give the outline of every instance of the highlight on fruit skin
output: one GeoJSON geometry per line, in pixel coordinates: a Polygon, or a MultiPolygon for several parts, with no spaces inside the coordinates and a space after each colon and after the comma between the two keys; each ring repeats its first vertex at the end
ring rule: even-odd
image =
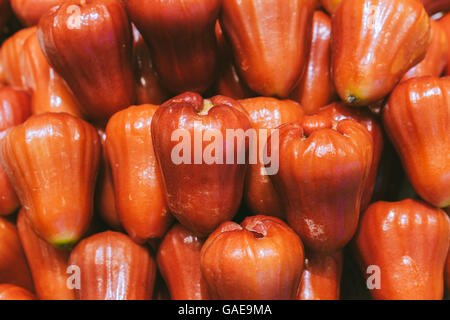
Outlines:
{"type": "Polygon", "coordinates": [[[152,296],[156,272],[156,264],[153,258],[145,247],[137,244],[126,235],[118,232],[108,231],[96,234],[81,241],[70,254],[69,265],[79,268],[81,277],[80,282],[80,288],[75,290],[75,295],[77,300],[151,300],[152,296]]]}
{"type": "Polygon", "coordinates": [[[80,239],[87,230],[92,217],[94,189],[99,161],[100,141],[97,131],[92,125],[80,119],[65,113],[47,113],[40,115],[34,115],[22,124],[9,130],[4,138],[0,154],[2,164],[25,210],[27,216],[37,234],[53,245],[59,248],[70,248],[80,239]]]}

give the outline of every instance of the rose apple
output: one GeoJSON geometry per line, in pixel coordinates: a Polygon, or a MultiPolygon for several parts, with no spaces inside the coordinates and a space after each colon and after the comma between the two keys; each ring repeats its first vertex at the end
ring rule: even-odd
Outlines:
{"type": "Polygon", "coordinates": [[[370,283],[374,285],[370,292],[375,299],[391,300],[404,299],[409,300],[426,299],[442,299],[444,287],[443,272],[449,246],[450,232],[450,220],[443,210],[435,208],[421,201],[408,199],[398,202],[379,202],[372,204],[362,216],[358,231],[355,240],[358,256],[361,261],[363,272],[367,277],[371,275],[368,271],[368,266],[377,266],[379,274],[372,273],[374,277],[379,277],[379,283],[375,280],[370,283]]]}
{"type": "Polygon", "coordinates": [[[67,0],[10,0],[12,9],[16,15],[23,25],[28,26],[32,26],[37,25],[41,17],[45,14],[52,8],[65,2],[67,0]]]}
{"type": "Polygon", "coordinates": [[[151,127],[152,133],[153,145],[161,172],[169,211],[186,227],[200,237],[210,233],[221,223],[232,218],[236,213],[242,198],[245,174],[247,169],[249,150],[248,138],[244,136],[251,126],[248,116],[240,104],[231,98],[219,96],[204,100],[200,95],[192,93],[185,93],[166,102],[154,114],[151,127]]]}
{"type": "Polygon", "coordinates": [[[316,0],[267,0],[263,1],[253,0],[242,1],[236,0],[228,0],[223,2],[222,12],[220,20],[224,33],[230,41],[239,73],[251,89],[257,93],[266,96],[277,96],[281,98],[286,98],[295,86],[304,71],[307,61],[307,56],[310,40],[313,13],[316,5],[316,0]]]}
{"type": "Polygon", "coordinates": [[[96,129],[86,122],[73,116],[63,113],[48,113],[32,116],[22,124],[9,130],[4,138],[0,154],[2,163],[9,178],[12,183],[30,221],[37,234],[48,242],[57,247],[65,248],[73,246],[87,230],[91,220],[93,208],[93,196],[99,160],[100,142],[96,129]]]}
{"type": "Polygon", "coordinates": [[[332,17],[332,72],[335,86],[340,97],[346,103],[358,106],[371,104],[385,97],[395,86],[407,71],[422,60],[425,56],[431,40],[431,26],[430,19],[420,0],[345,0],[338,6],[332,17]]]}
{"type": "Polygon", "coordinates": [[[240,225],[233,222],[224,222],[207,240],[201,250],[201,269],[207,283],[210,295],[213,299],[240,300],[257,300],[261,299],[270,300],[278,300],[295,299],[303,268],[304,258],[304,252],[302,242],[295,232],[279,219],[274,217],[254,216],[245,219],[240,225]]]}
{"type": "Polygon", "coordinates": [[[331,254],[343,248],[352,238],[356,230],[358,222],[362,197],[373,158],[373,139],[364,126],[353,120],[346,119],[333,126],[330,120],[329,127],[321,128],[308,132],[298,123],[288,123],[279,127],[279,146],[273,149],[270,136],[267,145],[270,154],[274,152],[279,154],[279,170],[276,175],[270,176],[281,198],[286,211],[288,223],[299,235],[307,248],[316,253],[331,254]]]}
{"type": "Polygon", "coordinates": [[[392,93],[383,111],[383,121],[385,129],[397,151],[409,180],[416,191],[423,199],[437,207],[445,207],[450,205],[450,78],[422,77],[408,80],[398,85],[392,93]]]}
{"type": "Polygon", "coordinates": [[[38,27],[38,37],[41,48],[51,66],[63,77],[79,101],[83,111],[89,119],[103,125],[109,117],[116,112],[129,106],[135,102],[135,85],[132,67],[132,48],[133,44],[131,24],[121,0],[71,0],[51,10],[40,20],[38,27]]]}
{"type": "Polygon", "coordinates": [[[8,284],[0,284],[0,300],[11,300],[15,301],[20,300],[36,300],[36,298],[32,293],[25,289],[14,285],[8,284]]]}

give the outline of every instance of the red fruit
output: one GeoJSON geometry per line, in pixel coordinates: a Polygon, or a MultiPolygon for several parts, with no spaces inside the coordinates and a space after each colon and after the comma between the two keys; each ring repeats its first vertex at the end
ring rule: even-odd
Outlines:
{"type": "Polygon", "coordinates": [[[65,80],[79,101],[83,111],[90,120],[103,124],[114,113],[135,103],[135,85],[132,67],[132,47],[133,43],[131,25],[121,0],[69,0],[60,6],[53,9],[41,19],[38,28],[38,36],[40,45],[49,63],[65,80]]]}
{"type": "Polygon", "coordinates": [[[6,283],[16,285],[24,288],[30,291],[34,291],[33,281],[31,275],[16,228],[13,224],[0,217],[0,283],[6,283]]]}
{"type": "Polygon", "coordinates": [[[280,300],[295,299],[303,268],[304,254],[301,239],[284,222],[275,217],[253,216],[245,219],[240,225],[233,222],[225,222],[207,239],[201,251],[201,269],[207,283],[210,294],[213,299],[236,300],[271,300],[275,299],[280,300]]]}
{"type": "Polygon", "coordinates": [[[99,160],[100,142],[96,129],[86,122],[80,119],[64,113],[48,113],[32,116],[22,124],[9,130],[4,138],[1,150],[1,158],[2,164],[37,234],[56,247],[67,248],[75,244],[87,230],[92,217],[94,188],[99,160]]]}
{"type": "Polygon", "coordinates": [[[33,277],[36,293],[39,300],[74,300],[74,292],[67,285],[67,281],[70,275],[67,272],[69,251],[54,248],[53,246],[37,236],[27,218],[23,208],[19,213],[17,224],[20,239],[24,249],[33,277]]]}
{"type": "Polygon", "coordinates": [[[32,293],[25,289],[20,287],[9,284],[0,284],[0,300],[36,300],[35,296],[32,293]]]}
{"type": "Polygon", "coordinates": [[[383,111],[383,121],[385,129],[397,151],[409,180],[416,191],[424,200],[437,207],[445,207],[450,205],[450,137],[449,133],[450,123],[450,78],[422,77],[408,80],[398,85],[392,93],[383,111]]]}
{"type": "Polygon", "coordinates": [[[216,77],[217,61],[217,46],[214,31],[214,25],[218,17],[221,0],[181,0],[175,1],[153,0],[125,0],[128,13],[150,47],[152,52],[154,62],[162,83],[168,90],[176,94],[191,91],[202,93],[212,85],[216,77]]]}
{"type": "Polygon", "coordinates": [[[321,128],[308,133],[300,124],[290,123],[278,127],[279,133],[279,146],[273,147],[271,141],[273,134],[267,143],[269,155],[275,152],[279,154],[279,172],[271,177],[272,181],[282,200],[287,214],[287,220],[290,226],[298,233],[306,247],[316,253],[331,254],[343,248],[353,236],[356,230],[359,217],[361,201],[373,156],[373,139],[365,128],[357,122],[352,120],[342,120],[335,127],[321,128]]]}
{"type": "Polygon", "coordinates": [[[162,175],[168,207],[170,212],[187,228],[196,234],[202,236],[209,234],[222,222],[232,219],[239,207],[242,197],[249,150],[247,139],[236,139],[230,135],[227,139],[227,130],[233,133],[244,132],[252,127],[247,115],[238,102],[229,98],[218,96],[205,100],[197,94],[191,93],[185,93],[166,102],[158,109],[153,117],[151,129],[154,148],[162,175]],[[212,135],[213,139],[206,143],[205,136],[212,135]]]}
{"type": "Polygon", "coordinates": [[[340,294],[340,286],[343,264],[343,255],[341,250],[333,255],[325,256],[310,254],[305,260],[305,268],[303,272],[297,296],[298,300],[339,300],[340,294]]]}
{"type": "Polygon", "coordinates": [[[251,89],[257,93],[266,96],[277,96],[285,99],[295,86],[303,72],[307,62],[307,54],[310,42],[310,33],[314,9],[316,4],[316,0],[267,0],[263,1],[251,0],[244,1],[234,0],[228,0],[223,2],[222,14],[220,19],[223,30],[232,45],[237,68],[240,74],[251,89]]]}
{"type": "Polygon", "coordinates": [[[160,245],[158,251],[157,260],[159,269],[163,277],[169,288],[171,300],[208,300],[208,292],[205,281],[202,275],[200,265],[200,252],[204,242],[182,226],[177,223],[166,235],[160,245]]]}
{"type": "Polygon", "coordinates": [[[117,211],[121,222],[124,228],[133,240],[142,243],[148,239],[161,238],[169,227],[172,221],[172,217],[167,208],[160,174],[154,150],[151,133],[154,119],[158,107],[153,105],[131,106],[117,113],[109,120],[106,130],[106,147],[112,172],[117,211]]]}
{"type": "Polygon", "coordinates": [[[341,120],[350,119],[356,121],[365,127],[372,137],[373,143],[373,155],[372,162],[361,202],[361,211],[366,209],[370,202],[375,185],[379,165],[384,143],[383,131],[379,122],[375,116],[367,110],[352,108],[341,102],[335,102],[321,109],[314,115],[308,116],[303,119],[302,125],[307,132],[311,132],[320,128],[332,127],[336,127],[341,120]]]}
{"type": "Polygon", "coordinates": [[[424,58],[431,42],[430,19],[419,0],[345,0],[338,6],[332,17],[332,72],[335,86],[340,97],[344,102],[357,106],[363,106],[379,101],[389,94],[406,72],[424,58]]]}
{"type": "Polygon", "coordinates": [[[127,236],[118,232],[107,231],[92,236],[81,241],[71,253],[68,265],[77,266],[79,269],[81,277],[80,289],[75,291],[77,300],[150,300],[152,296],[156,270],[156,264],[146,248],[135,243],[127,236]]]}
{"type": "Polygon", "coordinates": [[[311,44],[306,69],[297,87],[291,92],[290,97],[301,104],[306,114],[313,114],[322,107],[333,101],[335,94],[335,90],[330,71],[331,67],[331,20],[328,15],[321,11],[315,11],[313,18],[313,22],[311,44]]]}
{"type": "MultiPolygon", "coordinates": [[[[284,123],[300,121],[303,117],[303,107],[291,100],[279,100],[274,98],[258,97],[239,101],[243,108],[248,112],[252,126],[257,132],[258,136],[257,140],[259,149],[261,144],[265,146],[268,138],[272,131],[284,123]],[[264,139],[260,141],[260,131],[267,134],[264,139]]],[[[249,165],[245,183],[244,197],[247,207],[255,214],[285,218],[285,211],[278,195],[262,162],[258,159],[258,163],[249,165]]]]}
{"type": "Polygon", "coordinates": [[[450,226],[450,220],[444,211],[430,206],[420,201],[408,199],[398,202],[379,202],[372,204],[362,216],[358,232],[355,238],[357,251],[366,277],[372,275],[366,271],[368,266],[376,266],[379,270],[380,283],[378,288],[371,289],[371,294],[375,299],[394,300],[442,299],[444,286],[443,276],[445,262],[449,248],[450,226]]]}

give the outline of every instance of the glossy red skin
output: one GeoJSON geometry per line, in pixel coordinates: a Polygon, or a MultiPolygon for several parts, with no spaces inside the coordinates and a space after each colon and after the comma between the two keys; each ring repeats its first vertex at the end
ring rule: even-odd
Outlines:
{"type": "Polygon", "coordinates": [[[450,43],[442,24],[434,20],[431,20],[431,28],[432,40],[425,57],[423,60],[412,68],[403,76],[402,81],[415,77],[426,76],[434,76],[439,77],[443,72],[447,64],[448,57],[450,56],[450,43]]]}
{"type": "Polygon", "coordinates": [[[28,26],[33,26],[37,25],[41,17],[49,11],[53,7],[62,4],[67,0],[10,0],[12,9],[23,25],[28,26]]]}
{"type": "Polygon", "coordinates": [[[0,48],[0,83],[8,84],[21,89],[25,89],[24,81],[22,76],[22,72],[20,60],[20,54],[23,49],[23,46],[25,42],[32,33],[35,32],[35,28],[26,28],[22,29],[3,42],[0,48]]]}
{"type": "Polygon", "coordinates": [[[386,300],[425,300],[442,299],[444,287],[443,272],[449,246],[450,228],[450,220],[444,211],[431,206],[421,201],[408,199],[398,202],[379,202],[372,204],[362,216],[355,241],[358,256],[361,261],[363,272],[367,277],[366,267],[373,264],[380,268],[381,278],[380,289],[371,289],[372,298],[386,300]]]}
{"type": "Polygon", "coordinates": [[[362,197],[367,177],[369,173],[373,155],[373,145],[372,138],[366,129],[360,124],[352,120],[343,120],[338,123],[335,129],[323,128],[307,133],[299,123],[289,123],[279,127],[279,148],[272,149],[271,143],[267,143],[269,152],[279,152],[279,172],[271,177],[272,181],[281,198],[287,214],[287,220],[290,226],[298,233],[306,247],[316,253],[331,254],[341,249],[350,241],[356,230],[358,222],[362,197]]]}
{"type": "Polygon", "coordinates": [[[95,184],[99,160],[100,142],[96,129],[85,121],[64,113],[47,113],[30,117],[24,123],[9,130],[4,138],[1,150],[1,158],[2,164],[26,212],[28,218],[37,234],[56,247],[65,248],[71,247],[84,235],[90,224],[93,211],[93,200],[95,184]]]}
{"type": "Polygon", "coordinates": [[[240,225],[230,221],[222,223],[217,230],[212,233],[206,241],[201,251],[201,269],[207,283],[211,299],[230,300],[280,300],[295,299],[303,268],[304,260],[304,252],[302,242],[292,229],[287,226],[282,220],[274,217],[268,217],[259,215],[246,218],[240,225]]]}
{"type": "MultiPolygon", "coordinates": [[[[270,130],[266,133],[269,135],[271,130],[276,128],[284,123],[300,121],[303,117],[303,107],[291,100],[279,100],[275,98],[258,97],[238,101],[247,112],[248,112],[252,126],[258,131],[262,129],[270,130]]],[[[249,209],[255,214],[285,218],[285,212],[281,200],[274,187],[269,176],[261,173],[264,168],[264,164],[258,161],[258,163],[249,165],[245,183],[244,199],[249,209]]],[[[258,149],[260,143],[266,144],[266,141],[259,141],[259,133],[258,134],[258,149]]]]}
{"type": "Polygon", "coordinates": [[[331,20],[329,16],[322,11],[315,11],[313,17],[311,42],[306,69],[297,87],[290,93],[290,98],[299,102],[302,106],[306,114],[313,114],[322,107],[332,102],[335,98],[335,90],[331,75],[331,20]]]}
{"type": "Polygon", "coordinates": [[[160,80],[152,61],[150,50],[136,27],[133,24],[133,36],[134,40],[133,47],[133,65],[136,82],[136,105],[149,104],[154,104],[158,105],[169,99],[169,94],[166,89],[162,87],[160,80]]]}
{"type": "Polygon", "coordinates": [[[17,223],[17,227],[23,248],[32,273],[36,294],[39,300],[74,300],[74,292],[67,287],[67,280],[70,274],[66,273],[68,265],[68,260],[70,251],[57,249],[39,237],[34,231],[30,223],[27,219],[23,208],[19,213],[17,223]]]}
{"type": "Polygon", "coordinates": [[[450,123],[450,78],[423,77],[408,80],[398,85],[391,95],[383,111],[383,119],[384,127],[399,155],[408,178],[415,190],[423,199],[437,207],[447,207],[450,203],[450,137],[449,133],[450,123]]]}
{"type": "Polygon", "coordinates": [[[311,254],[305,258],[305,268],[303,272],[297,296],[297,300],[339,300],[340,294],[340,286],[343,264],[343,254],[341,250],[333,255],[324,255],[326,256],[311,254]]]}
{"type": "Polygon", "coordinates": [[[361,202],[361,211],[366,209],[370,202],[375,185],[378,170],[384,143],[383,131],[381,125],[376,117],[366,109],[358,109],[347,106],[341,102],[335,102],[321,109],[314,115],[308,116],[303,119],[303,127],[307,132],[311,132],[316,129],[337,126],[339,122],[346,119],[350,119],[358,122],[365,127],[372,137],[373,141],[373,155],[372,162],[361,202]]]}
{"type": "Polygon", "coordinates": [[[264,1],[250,0],[245,1],[233,0],[228,0],[223,2],[222,12],[220,20],[223,30],[232,45],[237,68],[239,73],[253,91],[264,96],[277,96],[281,98],[286,98],[295,86],[303,72],[307,63],[307,55],[310,43],[312,18],[317,0],[268,0],[264,1]]]}
{"type": "Polygon", "coordinates": [[[131,25],[121,0],[88,0],[84,2],[80,0],[71,0],[53,9],[42,18],[38,26],[38,36],[40,45],[49,63],[65,80],[79,101],[83,112],[91,121],[102,124],[114,113],[135,103],[135,85],[132,64],[132,51],[133,43],[131,25]],[[81,24],[77,24],[77,14],[78,9],[81,24]]]}
{"type": "Polygon", "coordinates": [[[216,85],[218,94],[235,99],[242,99],[249,98],[255,95],[248,87],[238,73],[234,61],[232,48],[229,42],[225,38],[219,21],[217,21],[215,27],[216,37],[218,45],[219,51],[220,70],[218,79],[216,85]]]}
{"type": "Polygon", "coordinates": [[[69,265],[75,265],[80,268],[81,278],[81,288],[75,291],[76,300],[151,300],[153,292],[156,270],[156,264],[146,248],[135,243],[127,236],[118,232],[107,231],[105,232],[96,234],[81,241],[70,254],[69,265]]]}
{"type": "Polygon", "coordinates": [[[202,275],[200,265],[200,254],[204,241],[179,224],[175,224],[165,236],[158,249],[157,259],[158,267],[170,291],[170,296],[172,300],[208,300],[209,296],[205,281],[202,275]]]}
{"type": "MultiPolygon", "coordinates": [[[[437,21],[440,26],[441,26],[446,34],[447,38],[447,41],[450,42],[450,14],[447,14],[437,21]]],[[[445,71],[445,75],[450,75],[450,54],[449,55],[448,53],[447,60],[445,71]]]]}
{"type": "Polygon", "coordinates": [[[102,146],[101,160],[99,168],[99,173],[97,181],[96,189],[95,202],[96,212],[98,212],[103,220],[109,226],[116,230],[121,230],[121,224],[115,202],[115,198],[112,174],[108,156],[105,145],[106,138],[106,134],[103,130],[99,129],[98,132],[101,140],[102,146]]]}
{"type": "Polygon", "coordinates": [[[31,97],[31,108],[33,114],[40,114],[48,112],[65,112],[81,118],[80,106],[79,103],[63,79],[48,63],[39,45],[36,31],[34,31],[27,39],[24,43],[20,55],[20,61],[22,73],[23,85],[30,93],[31,97]]]}
{"type": "Polygon", "coordinates": [[[9,0],[0,0],[0,29],[1,31],[6,24],[11,14],[11,9],[10,5],[9,0]]]}
{"type": "MultiPolygon", "coordinates": [[[[5,132],[3,130],[22,123],[30,116],[30,100],[28,94],[24,91],[7,86],[0,86],[0,132],[0,139],[4,136],[5,132]]],[[[13,213],[20,205],[20,203],[14,190],[3,168],[0,166],[0,216],[13,213]]]]}
{"type": "Polygon", "coordinates": [[[23,250],[17,230],[14,224],[1,217],[0,218],[0,283],[8,283],[22,287],[30,291],[34,291],[34,287],[32,277],[23,250]]]}
{"type": "Polygon", "coordinates": [[[154,62],[162,83],[168,90],[175,94],[191,91],[201,93],[207,90],[213,83],[217,75],[217,45],[214,32],[214,25],[218,17],[221,0],[180,0],[176,1],[156,0],[125,0],[128,14],[141,33],[151,49],[154,62]]]}
{"type": "Polygon", "coordinates": [[[9,284],[0,284],[0,300],[36,300],[36,298],[32,293],[25,289],[20,287],[9,284]]]}
{"type": "Polygon", "coordinates": [[[342,2],[337,8],[332,19],[332,73],[337,92],[344,102],[357,106],[362,106],[370,104],[382,99],[390,92],[409,69],[418,63],[424,58],[431,40],[430,19],[419,0],[350,0],[342,2]]]}
{"type": "Polygon", "coordinates": [[[144,243],[147,239],[161,238],[168,229],[172,221],[172,217],[168,210],[164,194],[161,175],[158,165],[153,145],[151,133],[153,118],[159,106],[151,105],[142,105],[140,106],[132,106],[115,114],[108,122],[106,130],[106,148],[112,172],[115,195],[116,207],[122,225],[132,239],[139,243],[144,243]]]}
{"type": "MultiPolygon", "coordinates": [[[[235,156],[233,164],[226,164],[227,148],[223,148],[222,164],[218,163],[206,164],[203,160],[201,164],[194,164],[195,160],[194,126],[195,122],[201,122],[201,128],[195,130],[205,132],[207,127],[221,131],[224,146],[230,145],[232,141],[226,141],[226,130],[241,129],[245,132],[252,127],[244,109],[233,99],[221,96],[216,96],[205,102],[200,95],[192,93],[185,93],[166,102],[158,109],[153,117],[151,129],[154,148],[162,175],[166,198],[169,210],[179,221],[184,226],[199,236],[204,236],[212,232],[220,223],[232,219],[239,207],[243,194],[244,180],[247,169],[247,160],[243,165],[236,162],[236,154],[244,151],[247,159],[249,148],[247,141],[242,145],[235,143],[232,151],[235,156]],[[177,141],[171,141],[173,132],[179,129],[185,130],[190,133],[191,151],[190,163],[182,163],[177,165],[172,161],[171,154],[174,147],[180,143],[181,139],[177,141]],[[213,106],[205,116],[200,114],[209,102],[213,106]]],[[[203,143],[202,150],[202,156],[209,143],[203,143]]]]}

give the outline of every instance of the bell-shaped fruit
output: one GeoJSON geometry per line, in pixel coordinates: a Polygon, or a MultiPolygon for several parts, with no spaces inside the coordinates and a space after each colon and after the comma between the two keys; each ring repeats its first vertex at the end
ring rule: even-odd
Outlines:
{"type": "Polygon", "coordinates": [[[247,159],[249,155],[249,144],[246,136],[251,128],[251,124],[245,111],[239,103],[230,98],[219,96],[204,100],[200,95],[193,93],[186,93],[169,100],[157,109],[151,125],[153,145],[162,175],[168,207],[170,212],[186,227],[197,235],[202,236],[209,234],[222,222],[232,219],[239,207],[242,198],[245,174],[247,170],[247,159]]]}
{"type": "Polygon", "coordinates": [[[31,291],[34,291],[33,281],[20,240],[16,227],[10,222],[1,217],[0,218],[0,283],[6,283],[19,286],[31,291]]]}
{"type": "Polygon", "coordinates": [[[364,126],[373,138],[373,155],[372,162],[361,202],[361,211],[364,211],[370,203],[375,185],[380,161],[383,149],[384,142],[383,131],[377,118],[372,113],[365,109],[359,109],[350,107],[341,102],[335,102],[321,109],[316,114],[304,117],[302,124],[304,129],[309,132],[322,128],[337,126],[339,122],[346,119],[350,119],[358,122],[364,126]]]}
{"type": "Polygon", "coordinates": [[[272,135],[268,141],[267,145],[270,155],[274,152],[279,154],[279,172],[271,178],[281,198],[286,210],[288,223],[299,235],[307,248],[316,253],[331,254],[343,248],[352,238],[356,230],[359,217],[361,201],[373,156],[373,140],[369,133],[364,126],[355,121],[346,119],[336,125],[307,132],[299,123],[289,123],[279,127],[279,146],[270,142],[272,135]]]}
{"type": "Polygon", "coordinates": [[[311,253],[305,258],[305,267],[302,276],[297,297],[300,300],[339,300],[340,294],[340,286],[343,264],[343,256],[342,251],[339,251],[332,255],[319,255],[311,253]]]}
{"type": "MultiPolygon", "coordinates": [[[[28,94],[24,91],[7,86],[2,87],[0,86],[0,139],[2,139],[5,134],[5,129],[19,124],[25,121],[30,115],[30,103],[28,94]]],[[[0,216],[13,213],[20,205],[19,200],[7,176],[2,167],[0,167],[0,216]]]]}
{"type": "Polygon", "coordinates": [[[67,0],[10,0],[12,8],[15,14],[23,25],[28,26],[32,26],[37,25],[41,17],[48,12],[51,8],[61,4],[67,0]]]}
{"type": "Polygon", "coordinates": [[[14,300],[12,301],[21,300],[36,300],[36,298],[32,293],[25,289],[24,288],[9,284],[0,284],[0,300],[14,300]]]}
{"type": "Polygon", "coordinates": [[[147,104],[154,104],[158,105],[164,102],[169,97],[169,93],[162,86],[158,75],[153,64],[149,47],[147,45],[136,27],[133,24],[133,36],[134,40],[133,47],[133,65],[136,81],[136,102],[138,105],[147,104]]]}
{"type": "Polygon", "coordinates": [[[335,86],[340,97],[346,103],[359,106],[373,103],[384,98],[395,86],[407,71],[424,58],[431,40],[431,21],[420,0],[345,0],[337,8],[332,18],[332,72],[335,86]]]}
{"type": "Polygon", "coordinates": [[[450,220],[444,211],[417,200],[408,199],[398,202],[377,202],[371,205],[362,216],[355,240],[358,256],[361,261],[363,272],[366,276],[371,276],[374,288],[369,290],[375,299],[390,300],[397,300],[442,299],[444,287],[444,267],[449,247],[450,231],[450,220]]]}
{"type": "MultiPolygon", "coordinates": [[[[450,45],[450,13],[446,13],[441,19],[437,20],[437,22],[442,28],[446,34],[447,40],[450,45]]],[[[450,75],[450,54],[448,54],[447,57],[447,61],[445,69],[445,75],[450,75]]]]}
{"type": "Polygon", "coordinates": [[[217,61],[217,46],[214,27],[222,1],[218,0],[181,0],[175,1],[153,0],[125,0],[129,15],[151,48],[154,63],[164,87],[176,94],[191,91],[202,93],[212,85],[216,77],[217,61]]]}
{"type": "Polygon", "coordinates": [[[19,212],[17,223],[17,227],[20,239],[32,274],[37,298],[41,300],[74,300],[74,291],[67,286],[67,281],[70,275],[67,272],[67,265],[70,252],[65,250],[58,249],[49,244],[38,236],[33,229],[25,214],[24,209],[19,212]]]}
{"type": "Polygon", "coordinates": [[[38,37],[40,45],[49,63],[65,80],[79,101],[83,111],[90,120],[103,124],[114,113],[129,106],[135,102],[135,85],[132,67],[132,49],[133,43],[131,25],[121,0],[70,0],[58,7],[54,8],[41,19],[38,28],[38,37]]]}
{"type": "Polygon", "coordinates": [[[385,129],[397,151],[409,180],[416,191],[424,200],[438,207],[445,207],[450,205],[450,99],[450,78],[422,77],[408,80],[398,85],[392,93],[383,111],[383,120],[385,129]]]}
{"type": "Polygon", "coordinates": [[[169,288],[171,300],[208,300],[208,290],[200,268],[200,254],[204,241],[200,239],[191,232],[179,224],[175,224],[165,236],[158,249],[157,259],[158,267],[162,275],[169,288]]]}
{"type": "Polygon", "coordinates": [[[75,291],[77,300],[150,300],[152,296],[156,270],[156,264],[146,248],[137,244],[124,234],[117,232],[107,231],[92,236],[81,241],[70,254],[69,266],[77,267],[81,276],[80,285],[80,289],[75,291]]]}
{"type": "Polygon", "coordinates": [[[4,138],[1,151],[1,160],[7,174],[15,189],[29,219],[38,235],[54,246],[63,248],[70,247],[78,241],[88,228],[92,215],[95,182],[99,160],[100,142],[96,129],[86,122],[73,116],[63,113],[48,113],[32,116],[22,124],[9,130],[4,138]]]}
{"type": "MultiPolygon", "coordinates": [[[[270,135],[276,128],[284,123],[300,121],[303,117],[302,106],[295,102],[290,100],[279,100],[274,98],[258,97],[238,101],[248,113],[252,125],[257,131],[258,152],[264,152],[267,140],[270,135]]],[[[274,174],[265,169],[264,164],[260,158],[256,164],[251,164],[248,169],[245,184],[244,197],[247,207],[255,214],[285,218],[285,213],[281,201],[270,179],[269,174],[274,174]]],[[[277,170],[276,163],[273,163],[273,171],[277,170]]]]}
{"type": "Polygon", "coordinates": [[[33,32],[24,43],[20,56],[20,60],[23,77],[24,87],[31,93],[31,105],[33,114],[39,114],[49,112],[65,112],[77,116],[81,118],[80,107],[78,102],[66,83],[48,63],[38,43],[37,33],[33,32]]]}
{"type": "Polygon", "coordinates": [[[409,70],[401,80],[404,80],[416,77],[427,76],[434,76],[439,77],[443,72],[447,64],[448,58],[450,55],[450,42],[442,25],[435,20],[431,20],[431,28],[432,40],[425,57],[422,61],[409,70]]]}
{"type": "Polygon", "coordinates": [[[251,89],[257,93],[266,96],[277,96],[285,99],[295,86],[303,72],[307,63],[307,57],[310,40],[313,13],[315,8],[316,0],[267,0],[263,1],[255,0],[228,0],[223,2],[222,14],[220,19],[223,30],[232,45],[237,68],[240,74],[251,89]]]}
{"type": "Polygon", "coordinates": [[[129,235],[137,242],[143,242],[148,239],[162,237],[170,225],[172,218],[167,208],[163,187],[151,136],[152,120],[158,107],[153,105],[143,105],[141,106],[132,106],[115,114],[108,122],[106,130],[106,147],[111,167],[116,201],[116,206],[122,225],[129,235]]]}
{"type": "Polygon", "coordinates": [[[331,76],[331,20],[329,16],[322,11],[315,11],[313,18],[313,22],[311,42],[306,69],[297,87],[291,92],[290,97],[301,104],[306,114],[312,114],[329,103],[334,99],[335,93],[334,85],[331,76]]]}
{"type": "Polygon", "coordinates": [[[303,268],[304,260],[304,250],[301,240],[294,231],[278,218],[262,216],[253,216],[245,219],[240,225],[233,222],[225,222],[207,239],[201,251],[201,269],[207,283],[209,292],[213,299],[237,300],[278,300],[295,299],[303,268]]]}
{"type": "Polygon", "coordinates": [[[23,45],[30,35],[36,32],[36,28],[26,28],[17,32],[3,43],[0,48],[0,82],[2,82],[18,88],[25,89],[22,69],[21,68],[20,58],[20,54],[23,49],[23,45]]]}
{"type": "Polygon", "coordinates": [[[119,230],[121,229],[121,223],[116,206],[114,189],[111,168],[105,144],[106,140],[106,133],[102,130],[99,129],[98,131],[102,144],[102,157],[100,162],[99,171],[96,188],[95,203],[95,208],[105,223],[114,229],[119,230]]]}

